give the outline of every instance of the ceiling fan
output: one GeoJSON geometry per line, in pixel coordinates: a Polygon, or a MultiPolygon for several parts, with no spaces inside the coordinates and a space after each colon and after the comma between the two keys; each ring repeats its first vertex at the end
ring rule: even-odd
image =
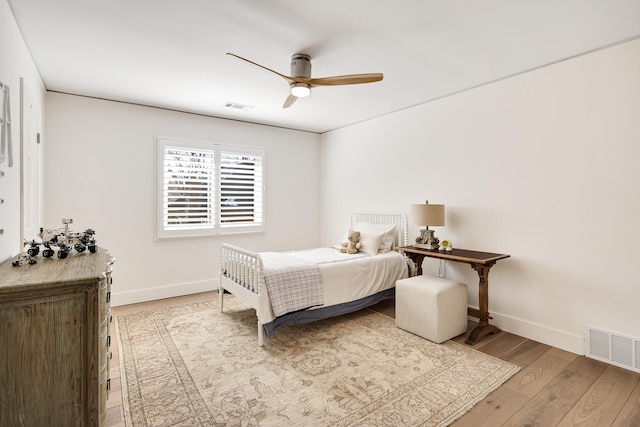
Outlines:
{"type": "Polygon", "coordinates": [[[290,108],[299,97],[305,97],[309,95],[312,87],[317,86],[325,86],[346,85],[368,83],[380,81],[383,79],[383,73],[377,73],[357,74],[317,78],[311,78],[311,66],[310,55],[299,53],[292,55],[291,60],[291,76],[285,75],[252,61],[232,53],[227,54],[269,71],[285,79],[290,84],[290,93],[283,104],[283,108],[290,108]]]}

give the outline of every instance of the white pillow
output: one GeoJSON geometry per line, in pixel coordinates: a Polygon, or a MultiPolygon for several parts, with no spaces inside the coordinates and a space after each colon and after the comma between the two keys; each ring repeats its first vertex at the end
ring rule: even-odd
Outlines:
{"type": "Polygon", "coordinates": [[[395,241],[395,225],[389,225],[366,223],[355,223],[353,229],[361,233],[361,239],[360,237],[361,246],[360,251],[369,253],[374,255],[380,252],[381,253],[387,252],[391,250],[395,241]]]}
{"type": "Polygon", "coordinates": [[[360,239],[360,251],[374,255],[378,253],[383,237],[384,233],[365,232],[358,230],[355,231],[360,231],[361,234],[360,239]]]}
{"type": "Polygon", "coordinates": [[[382,240],[381,244],[379,248],[379,253],[386,253],[392,250],[394,250],[395,242],[395,238],[393,234],[394,233],[385,233],[382,240]]]}

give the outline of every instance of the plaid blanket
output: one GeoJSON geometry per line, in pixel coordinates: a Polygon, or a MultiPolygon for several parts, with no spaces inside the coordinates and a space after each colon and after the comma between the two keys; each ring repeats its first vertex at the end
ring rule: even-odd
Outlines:
{"type": "Polygon", "coordinates": [[[275,316],[279,316],[291,312],[323,304],[323,286],[320,268],[317,264],[281,253],[267,252],[261,254],[264,270],[265,282],[275,316]]]}

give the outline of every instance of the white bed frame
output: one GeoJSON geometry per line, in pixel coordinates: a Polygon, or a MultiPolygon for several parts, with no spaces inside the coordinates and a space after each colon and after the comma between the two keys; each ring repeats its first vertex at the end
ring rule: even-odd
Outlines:
{"type": "MultiPolygon", "coordinates": [[[[265,285],[263,262],[260,254],[225,243],[220,249],[219,276],[219,311],[223,313],[224,290],[228,291],[256,310],[258,321],[258,345],[263,347],[265,337],[264,328],[261,322],[261,299],[265,285]]],[[[367,223],[391,225],[396,225],[395,246],[405,246],[408,241],[408,225],[406,217],[403,213],[386,214],[382,213],[355,213],[351,215],[351,228],[357,223],[367,223]]]]}

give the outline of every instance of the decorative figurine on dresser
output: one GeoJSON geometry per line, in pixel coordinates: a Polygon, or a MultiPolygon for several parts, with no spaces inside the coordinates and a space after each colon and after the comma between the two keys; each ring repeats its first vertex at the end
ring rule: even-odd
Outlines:
{"type": "Polygon", "coordinates": [[[26,264],[32,265],[36,263],[35,257],[40,253],[40,245],[46,247],[42,252],[42,256],[46,258],[51,258],[57,252],[51,247],[58,247],[57,257],[61,259],[65,258],[70,254],[72,249],[79,253],[83,252],[88,249],[90,253],[95,253],[98,247],[94,237],[95,231],[91,229],[87,229],[82,233],[74,232],[69,230],[69,224],[73,223],[73,219],[62,219],[65,228],[55,229],[48,229],[40,228],[39,236],[40,241],[33,240],[30,242],[24,242],[25,246],[29,245],[26,254],[22,254],[21,257],[13,261],[14,266],[26,264]]]}
{"type": "MultiPolygon", "coordinates": [[[[39,258],[37,252],[33,255],[21,254],[0,265],[0,348],[2,352],[0,359],[0,426],[91,426],[104,426],[106,419],[106,404],[109,388],[110,339],[112,267],[115,260],[108,251],[95,245],[94,250],[70,252],[63,257],[39,258]],[[21,268],[15,268],[14,262],[26,257],[36,262],[24,262],[21,268]]],[[[91,232],[90,239],[95,243],[91,232]]]]}

